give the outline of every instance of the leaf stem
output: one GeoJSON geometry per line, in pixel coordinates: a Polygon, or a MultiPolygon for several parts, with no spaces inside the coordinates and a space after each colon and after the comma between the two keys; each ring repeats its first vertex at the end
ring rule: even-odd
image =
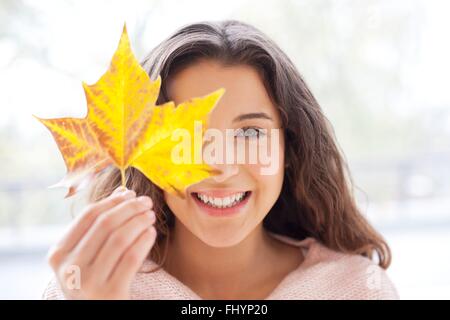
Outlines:
{"type": "Polygon", "coordinates": [[[120,169],[121,175],[121,184],[123,187],[127,187],[124,185],[126,184],[125,179],[125,169],[123,168],[120,169]]]}

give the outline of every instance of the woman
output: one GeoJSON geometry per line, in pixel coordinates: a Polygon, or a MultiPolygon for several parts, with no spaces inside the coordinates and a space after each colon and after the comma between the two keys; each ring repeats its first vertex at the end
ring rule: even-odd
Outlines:
{"type": "Polygon", "coordinates": [[[208,127],[223,132],[228,129],[236,130],[235,141],[267,139],[271,132],[282,132],[275,141],[278,152],[270,155],[280,164],[272,174],[261,175],[262,163],[213,163],[221,173],[189,187],[185,199],[162,191],[133,167],[127,171],[127,190],[119,188],[121,177],[117,169],[104,171],[91,190],[89,205],[74,221],[61,241],[50,250],[48,259],[56,275],[43,294],[46,299],[320,299],[398,299],[397,292],[384,271],[389,266],[391,257],[388,245],[364,218],[355,203],[347,167],[337,147],[331,128],[319,105],[291,61],[274,42],[254,27],[238,21],[196,23],[183,27],[154,49],[141,63],[153,80],[160,74],[163,80],[158,105],[171,100],[177,104],[195,96],[202,96],[222,86],[227,91],[211,113],[208,127]]]}

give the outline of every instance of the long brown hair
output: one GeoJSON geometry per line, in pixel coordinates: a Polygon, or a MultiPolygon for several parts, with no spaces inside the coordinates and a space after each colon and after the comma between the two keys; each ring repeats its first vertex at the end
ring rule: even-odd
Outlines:
{"type": "MultiPolygon", "coordinates": [[[[298,239],[313,237],[329,248],[343,252],[358,254],[372,258],[376,252],[379,265],[385,269],[389,266],[391,258],[390,249],[380,234],[369,224],[356,205],[353,193],[353,184],[347,165],[335,139],[332,127],[322,111],[320,106],[290,59],[271,39],[254,27],[245,23],[233,20],[227,20],[218,22],[201,22],[188,25],[181,28],[151,51],[141,63],[153,81],[160,74],[163,80],[157,104],[161,104],[170,100],[167,93],[165,84],[178,70],[203,58],[218,60],[225,65],[247,64],[253,67],[260,73],[267,91],[280,112],[285,138],[285,176],[280,196],[273,207],[263,221],[264,227],[270,231],[298,239]]],[[[161,245],[163,240],[167,241],[174,222],[174,215],[165,203],[162,191],[135,168],[129,168],[126,172],[127,187],[136,191],[137,195],[149,195],[154,201],[154,210],[157,215],[156,227],[158,232],[157,241],[149,256],[161,266],[164,262],[166,252],[162,254],[161,245]]],[[[109,195],[121,182],[120,170],[110,168],[102,172],[89,191],[89,202],[97,201],[109,195]]]]}

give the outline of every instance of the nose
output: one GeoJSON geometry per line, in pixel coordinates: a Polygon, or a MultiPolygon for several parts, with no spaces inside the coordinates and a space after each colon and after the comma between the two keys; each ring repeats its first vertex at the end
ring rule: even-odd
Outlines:
{"type": "MultiPolygon", "coordinates": [[[[203,147],[203,161],[207,164],[214,169],[219,171],[221,173],[211,176],[214,181],[219,183],[223,182],[239,173],[239,166],[235,163],[227,163],[226,159],[227,145],[225,140],[222,144],[218,145],[222,147],[222,150],[219,149],[220,147],[214,152],[218,152],[216,157],[206,153],[206,146],[212,141],[207,141],[203,147]]],[[[227,134],[223,134],[222,139],[225,135],[227,134]]]]}
{"type": "Polygon", "coordinates": [[[223,182],[239,173],[239,167],[236,165],[232,165],[226,164],[222,165],[214,164],[215,165],[210,164],[212,167],[221,171],[221,173],[217,175],[212,176],[212,180],[213,178],[215,182],[223,182]]]}

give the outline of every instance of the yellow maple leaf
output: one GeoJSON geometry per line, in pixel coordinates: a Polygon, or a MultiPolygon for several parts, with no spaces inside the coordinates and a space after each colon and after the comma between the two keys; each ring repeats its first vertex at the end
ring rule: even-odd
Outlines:
{"type": "Polygon", "coordinates": [[[194,121],[199,121],[206,127],[208,114],[213,109],[224,92],[223,88],[203,97],[194,98],[176,107],[173,102],[168,102],[160,106],[156,106],[161,84],[161,76],[152,82],[132,52],[125,24],[119,44],[108,69],[98,82],[92,85],[83,84],[87,101],[88,111],[85,118],[67,118],[45,119],[34,116],[50,130],[64,159],[67,169],[66,177],[54,186],[65,186],[69,188],[66,198],[76,193],[82,185],[94,178],[96,174],[112,164],[121,170],[122,185],[126,185],[124,171],[131,166],[135,167],[161,188],[169,192],[182,196],[188,186],[219,172],[203,163],[189,163],[177,164],[172,161],[170,149],[176,144],[171,138],[173,132],[180,128],[187,129],[194,138],[194,121]]]}
{"type": "Polygon", "coordinates": [[[111,160],[107,155],[100,147],[97,138],[89,127],[85,119],[69,118],[44,119],[34,116],[50,130],[63,156],[67,169],[66,176],[59,182],[49,187],[58,187],[60,186],[70,188],[65,198],[69,197],[76,193],[81,187],[85,183],[92,179],[94,175],[102,170],[112,164],[111,160]]]}
{"type": "Polygon", "coordinates": [[[202,180],[212,175],[219,174],[220,172],[201,161],[201,150],[198,146],[202,145],[205,128],[208,124],[207,114],[214,108],[219,98],[223,95],[224,89],[220,89],[206,96],[198,98],[194,98],[175,107],[174,103],[168,103],[160,107],[155,108],[151,123],[147,133],[148,137],[142,149],[145,150],[135,158],[131,165],[139,170],[161,188],[169,192],[176,193],[181,197],[184,197],[185,187],[202,180]],[[186,134],[188,144],[184,151],[190,154],[189,161],[179,162],[174,162],[173,155],[174,148],[184,142],[174,138],[173,132],[182,129],[186,134]],[[195,121],[201,121],[201,127],[195,127],[195,121]],[[200,139],[198,141],[194,140],[196,136],[200,139]]]}

